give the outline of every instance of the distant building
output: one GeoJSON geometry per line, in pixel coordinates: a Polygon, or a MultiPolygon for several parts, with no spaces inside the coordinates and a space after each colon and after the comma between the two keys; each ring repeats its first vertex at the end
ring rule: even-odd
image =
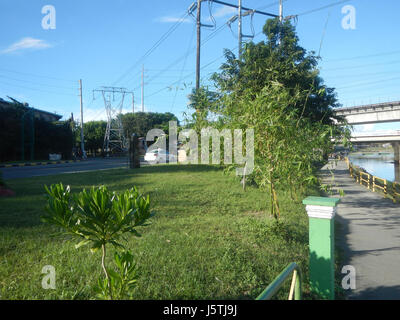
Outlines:
{"type": "Polygon", "coordinates": [[[61,115],[33,108],[30,108],[28,103],[22,103],[12,98],[9,98],[13,101],[7,101],[1,98],[0,99],[0,108],[9,109],[15,109],[17,105],[27,110],[32,109],[34,110],[34,115],[36,119],[43,120],[48,122],[52,122],[59,121],[62,117],[61,115]]]}

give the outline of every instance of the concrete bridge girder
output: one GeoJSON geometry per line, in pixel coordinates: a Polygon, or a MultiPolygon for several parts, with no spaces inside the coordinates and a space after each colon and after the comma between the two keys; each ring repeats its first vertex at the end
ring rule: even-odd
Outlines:
{"type": "Polygon", "coordinates": [[[341,116],[345,117],[348,123],[352,125],[368,124],[375,123],[395,122],[400,121],[400,102],[399,101],[395,102],[391,102],[369,105],[360,106],[348,108],[341,108],[335,109],[335,113],[337,116],[341,116]]]}
{"type": "MultiPolygon", "coordinates": [[[[356,125],[380,123],[395,122],[400,122],[400,101],[392,101],[394,102],[389,102],[346,108],[341,108],[335,109],[335,115],[344,117],[349,125],[356,125]]],[[[394,157],[395,163],[400,164],[400,129],[395,132],[389,132],[382,134],[365,135],[353,136],[350,140],[354,143],[391,143],[394,150],[394,157]]]]}
{"type": "Polygon", "coordinates": [[[394,136],[390,138],[386,137],[364,137],[356,136],[351,138],[351,142],[354,143],[389,143],[392,145],[394,152],[394,160],[396,163],[400,163],[400,136],[394,136]]]}
{"type": "Polygon", "coordinates": [[[352,125],[357,125],[377,123],[383,123],[400,121],[400,110],[391,110],[393,111],[371,112],[367,112],[355,114],[344,114],[342,115],[346,117],[347,122],[352,125]]]}

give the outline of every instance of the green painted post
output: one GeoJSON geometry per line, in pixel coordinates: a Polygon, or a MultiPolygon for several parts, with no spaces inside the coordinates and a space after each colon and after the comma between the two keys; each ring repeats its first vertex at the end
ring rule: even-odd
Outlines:
{"type": "Polygon", "coordinates": [[[319,295],[323,298],[333,300],[335,296],[334,291],[334,218],[336,211],[336,207],[340,200],[339,198],[312,197],[308,197],[302,201],[306,206],[306,210],[309,217],[309,237],[310,259],[309,263],[310,281],[311,290],[319,295]]]}

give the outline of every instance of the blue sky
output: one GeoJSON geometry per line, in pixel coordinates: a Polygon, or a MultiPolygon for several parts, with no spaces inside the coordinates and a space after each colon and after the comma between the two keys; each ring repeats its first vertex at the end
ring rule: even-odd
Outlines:
{"type": "MultiPolygon", "coordinates": [[[[174,112],[181,120],[186,109],[188,95],[195,82],[195,22],[189,15],[172,34],[141,62],[140,59],[179,18],[183,16],[193,0],[150,0],[146,1],[130,0],[45,0],[0,0],[0,97],[10,96],[38,108],[60,114],[66,119],[73,111],[75,118],[79,118],[78,80],[83,79],[85,121],[105,119],[104,104],[98,93],[93,101],[92,89],[113,85],[126,88],[135,93],[135,108],[140,110],[141,100],[140,81],[142,62],[145,69],[145,110],[156,112],[174,112]],[[46,5],[53,5],[56,10],[56,28],[47,30],[42,29],[42,8],[46,5]]],[[[398,32],[400,25],[397,14],[400,10],[400,2],[395,0],[355,0],[314,11],[339,0],[285,0],[284,5],[284,15],[299,14],[296,24],[301,45],[308,50],[321,51],[321,74],[328,86],[337,88],[339,101],[345,106],[400,100],[400,48],[398,32]],[[346,5],[352,5],[356,10],[356,29],[343,29],[342,24],[343,15],[342,8],[346,5]]],[[[214,29],[202,29],[203,40],[211,37],[202,47],[202,83],[209,84],[209,75],[217,70],[222,61],[223,48],[237,48],[237,23],[232,23],[232,32],[224,23],[235,14],[234,10],[214,3],[211,8],[218,32],[213,33],[214,29]]],[[[244,6],[278,14],[277,0],[243,0],[244,6]]],[[[255,15],[252,21],[256,36],[253,41],[257,42],[265,38],[260,32],[267,17],[255,15]]],[[[360,127],[356,130],[379,130],[400,128],[399,123],[360,127]]],[[[211,23],[209,7],[206,0],[203,4],[203,23],[211,23]]],[[[251,34],[251,20],[248,16],[244,21],[244,33],[251,34]]],[[[127,97],[124,104],[125,112],[132,110],[131,97],[127,97]]],[[[225,0],[236,4],[238,0],[225,0]]]]}

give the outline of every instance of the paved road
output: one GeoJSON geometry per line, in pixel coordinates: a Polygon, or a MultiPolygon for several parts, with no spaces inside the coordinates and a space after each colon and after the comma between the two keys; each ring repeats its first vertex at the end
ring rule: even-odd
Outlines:
{"type": "Polygon", "coordinates": [[[1,168],[2,173],[5,180],[9,179],[22,178],[51,175],[60,174],[92,171],[116,168],[123,167],[127,168],[127,159],[115,158],[108,159],[103,159],[89,160],[80,162],[60,164],[48,165],[31,166],[25,167],[19,167],[1,168]]]}
{"type": "Polygon", "coordinates": [[[336,166],[335,162],[331,162],[321,170],[326,183],[331,184],[344,190],[345,195],[339,205],[336,219],[340,225],[336,231],[336,241],[343,250],[344,254],[343,265],[353,265],[356,270],[356,289],[348,291],[347,298],[352,299],[400,299],[400,204],[394,204],[391,200],[383,198],[380,194],[369,191],[366,187],[362,187],[349,177],[347,167],[344,161],[339,161],[336,166]],[[333,183],[328,167],[332,170],[335,177],[333,183]]]}

